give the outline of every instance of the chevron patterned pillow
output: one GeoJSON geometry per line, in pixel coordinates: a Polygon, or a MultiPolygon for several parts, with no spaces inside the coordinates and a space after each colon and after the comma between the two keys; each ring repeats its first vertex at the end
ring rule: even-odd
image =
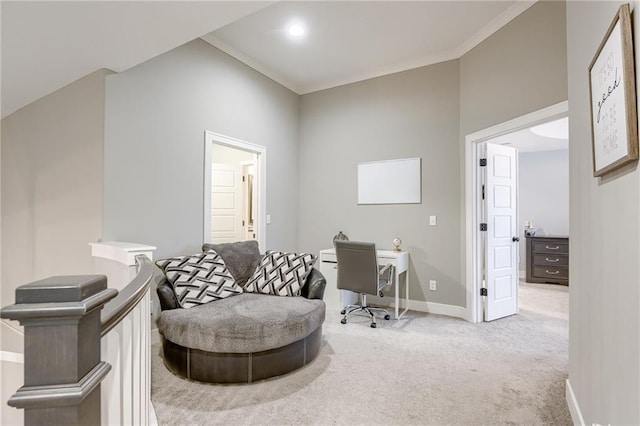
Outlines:
{"type": "Polygon", "coordinates": [[[243,289],[238,285],[230,273],[222,258],[214,251],[209,251],[188,256],[182,256],[156,261],[156,265],[164,272],[168,280],[172,284],[180,305],[184,308],[189,308],[231,296],[243,293],[243,289]]]}
{"type": "Polygon", "coordinates": [[[247,282],[244,288],[244,292],[251,292],[269,294],[281,296],[296,296],[300,295],[300,291],[316,260],[316,256],[308,253],[297,254],[272,251],[268,251],[262,259],[251,278],[247,282]]]}

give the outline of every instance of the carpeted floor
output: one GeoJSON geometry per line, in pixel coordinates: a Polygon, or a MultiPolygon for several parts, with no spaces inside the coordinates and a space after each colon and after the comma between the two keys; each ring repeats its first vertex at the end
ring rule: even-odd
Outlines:
{"type": "Polygon", "coordinates": [[[369,329],[369,321],[363,317],[342,325],[338,313],[328,312],[324,328],[323,346],[317,359],[304,368],[283,377],[249,385],[206,385],[180,379],[167,371],[159,355],[159,345],[154,345],[152,365],[152,399],[160,425],[427,425],[572,424],[565,400],[568,353],[568,288],[563,286],[520,283],[520,314],[489,323],[473,324],[458,319],[409,311],[401,321],[380,321],[377,329],[369,329]]]}

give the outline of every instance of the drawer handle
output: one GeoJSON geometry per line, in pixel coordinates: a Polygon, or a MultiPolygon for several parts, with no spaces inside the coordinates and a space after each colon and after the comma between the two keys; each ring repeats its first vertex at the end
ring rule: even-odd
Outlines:
{"type": "Polygon", "coordinates": [[[547,274],[556,275],[560,273],[560,271],[559,270],[553,271],[545,270],[545,271],[547,274]]]}
{"type": "Polygon", "coordinates": [[[560,249],[560,246],[551,247],[547,245],[545,245],[545,248],[551,250],[556,250],[560,249]]]}
{"type": "Polygon", "coordinates": [[[560,261],[560,259],[559,258],[551,259],[547,257],[544,259],[548,262],[550,262],[555,263],[560,261]]]}

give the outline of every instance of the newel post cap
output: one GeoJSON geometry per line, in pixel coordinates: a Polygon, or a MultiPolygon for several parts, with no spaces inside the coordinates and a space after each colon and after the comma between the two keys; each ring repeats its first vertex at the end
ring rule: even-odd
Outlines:
{"type": "Polygon", "coordinates": [[[20,286],[16,290],[16,304],[0,309],[0,317],[3,318],[22,321],[37,318],[70,317],[84,316],[89,312],[103,305],[117,295],[117,290],[107,288],[107,278],[103,275],[77,275],[75,276],[55,276],[20,286]]]}

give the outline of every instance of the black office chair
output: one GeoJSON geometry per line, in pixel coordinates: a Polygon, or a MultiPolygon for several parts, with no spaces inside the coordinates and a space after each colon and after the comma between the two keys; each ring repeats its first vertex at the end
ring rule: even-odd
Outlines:
{"type": "Polygon", "coordinates": [[[361,298],[360,305],[347,305],[340,313],[344,316],[340,323],[346,324],[349,314],[364,312],[370,315],[372,321],[370,326],[376,329],[376,321],[374,312],[384,312],[384,319],[389,321],[390,315],[385,309],[372,307],[367,304],[367,294],[382,296],[381,289],[391,284],[394,275],[393,271],[394,267],[390,264],[382,266],[378,266],[375,244],[363,242],[335,240],[335,244],[337,260],[337,285],[338,289],[351,291],[359,294],[361,298]]]}

